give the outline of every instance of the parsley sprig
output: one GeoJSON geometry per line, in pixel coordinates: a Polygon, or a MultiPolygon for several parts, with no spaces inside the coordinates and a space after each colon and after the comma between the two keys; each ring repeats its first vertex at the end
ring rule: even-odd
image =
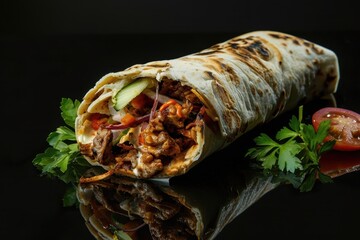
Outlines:
{"type": "Polygon", "coordinates": [[[303,106],[299,106],[298,118],[293,115],[289,123],[289,127],[285,127],[278,131],[274,140],[266,134],[262,133],[253,140],[257,146],[248,150],[245,156],[255,159],[266,175],[272,175],[275,182],[284,182],[291,183],[295,188],[299,188],[301,192],[306,192],[312,190],[317,178],[323,183],[333,182],[331,178],[320,171],[319,162],[322,153],[332,149],[335,141],[323,142],[328,133],[330,126],[330,120],[322,121],[316,133],[311,124],[302,123],[303,113],[303,106]]]}
{"type": "Polygon", "coordinates": [[[77,114],[77,110],[80,104],[78,100],[73,101],[68,98],[62,98],[60,106],[62,118],[67,126],[61,126],[56,129],[56,131],[52,132],[48,135],[47,140],[49,147],[42,153],[37,154],[32,162],[41,172],[41,174],[52,178],[57,178],[70,185],[69,186],[65,193],[63,200],[64,207],[73,205],[77,202],[75,193],[75,189],[80,177],[91,166],[83,157],[80,153],[76,140],[74,128],[75,128],[75,121],[77,114]]]}

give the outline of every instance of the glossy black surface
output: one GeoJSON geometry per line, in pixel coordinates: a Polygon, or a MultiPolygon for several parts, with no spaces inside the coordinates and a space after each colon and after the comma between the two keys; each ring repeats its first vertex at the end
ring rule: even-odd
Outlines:
{"type": "MultiPolygon", "coordinates": [[[[1,87],[3,108],[2,112],[1,165],[1,176],[0,233],[8,239],[10,235],[17,239],[92,239],[78,210],[74,208],[63,208],[61,200],[65,187],[62,182],[39,176],[39,172],[33,167],[31,161],[37,153],[44,151],[47,146],[46,139],[47,135],[62,123],[60,115],[59,104],[62,97],[80,99],[95,83],[102,76],[113,71],[119,71],[134,64],[155,60],[175,58],[201,50],[214,44],[228,39],[241,33],[223,34],[133,35],[110,35],[14,36],[3,36],[0,40],[1,87]]],[[[288,186],[282,186],[268,193],[238,217],[224,229],[217,239],[260,239],[273,237],[279,239],[349,239],[358,234],[358,228],[360,212],[360,172],[354,172],[335,179],[333,184],[318,184],[312,192],[302,194],[288,186]]],[[[357,32],[288,32],[329,48],[336,52],[339,59],[341,75],[338,91],[335,95],[338,106],[360,112],[360,80],[358,75],[360,50],[357,32]]],[[[237,141],[229,147],[207,159],[208,163],[198,165],[196,171],[225,171],[229,160],[232,164],[241,167],[241,149],[249,138],[237,141]],[[220,166],[214,169],[213,165],[220,166]]],[[[288,124],[285,117],[272,126],[288,124]]]]}

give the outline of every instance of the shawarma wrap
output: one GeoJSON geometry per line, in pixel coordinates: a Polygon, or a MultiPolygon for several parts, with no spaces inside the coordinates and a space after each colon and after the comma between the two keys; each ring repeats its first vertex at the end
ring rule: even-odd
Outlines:
{"type": "Polygon", "coordinates": [[[337,56],[333,51],[301,38],[283,33],[268,31],[258,31],[245,34],[215,45],[202,51],[172,60],[157,61],[131,66],[123,71],[107,74],[98,81],[94,88],[90,89],[84,97],[78,110],[75,129],[80,151],[91,164],[101,166],[108,171],[104,175],[82,181],[94,181],[113,174],[119,174],[139,178],[165,178],[183,174],[214,152],[227,146],[242,135],[257,126],[269,121],[278,115],[316,97],[335,92],[339,81],[339,72],[337,56]]]}

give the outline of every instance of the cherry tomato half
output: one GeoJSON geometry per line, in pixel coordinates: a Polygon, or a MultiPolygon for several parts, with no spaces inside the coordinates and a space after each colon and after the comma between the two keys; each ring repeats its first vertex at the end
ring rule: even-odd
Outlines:
{"type": "Polygon", "coordinates": [[[325,139],[325,141],[336,140],[336,142],[333,149],[337,150],[346,151],[351,151],[360,150],[360,114],[346,109],[333,107],[326,107],[328,108],[323,108],[314,113],[312,117],[312,123],[316,132],[321,122],[330,118],[331,124],[328,136],[325,139]]]}

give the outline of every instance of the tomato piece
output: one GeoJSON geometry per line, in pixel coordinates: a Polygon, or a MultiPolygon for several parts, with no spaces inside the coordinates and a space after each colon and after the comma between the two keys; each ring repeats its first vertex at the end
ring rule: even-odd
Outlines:
{"type": "Polygon", "coordinates": [[[89,119],[90,119],[92,128],[95,130],[98,130],[99,129],[101,125],[105,124],[107,121],[107,115],[102,114],[98,113],[95,113],[91,115],[89,119]]]}
{"type": "Polygon", "coordinates": [[[130,113],[126,113],[124,117],[120,120],[121,123],[125,125],[130,125],[136,121],[136,118],[132,115],[130,113]]]}
{"type": "Polygon", "coordinates": [[[152,104],[152,99],[150,98],[146,95],[142,93],[137,96],[130,102],[132,107],[136,108],[134,109],[139,109],[143,108],[147,106],[151,106],[152,104]]]}
{"type": "Polygon", "coordinates": [[[332,122],[331,123],[328,136],[324,139],[327,141],[335,140],[336,142],[333,149],[343,151],[351,151],[360,150],[360,114],[353,111],[341,108],[331,107],[326,107],[328,108],[323,108],[314,113],[312,117],[312,123],[316,132],[321,122],[328,119],[332,122]]]}

